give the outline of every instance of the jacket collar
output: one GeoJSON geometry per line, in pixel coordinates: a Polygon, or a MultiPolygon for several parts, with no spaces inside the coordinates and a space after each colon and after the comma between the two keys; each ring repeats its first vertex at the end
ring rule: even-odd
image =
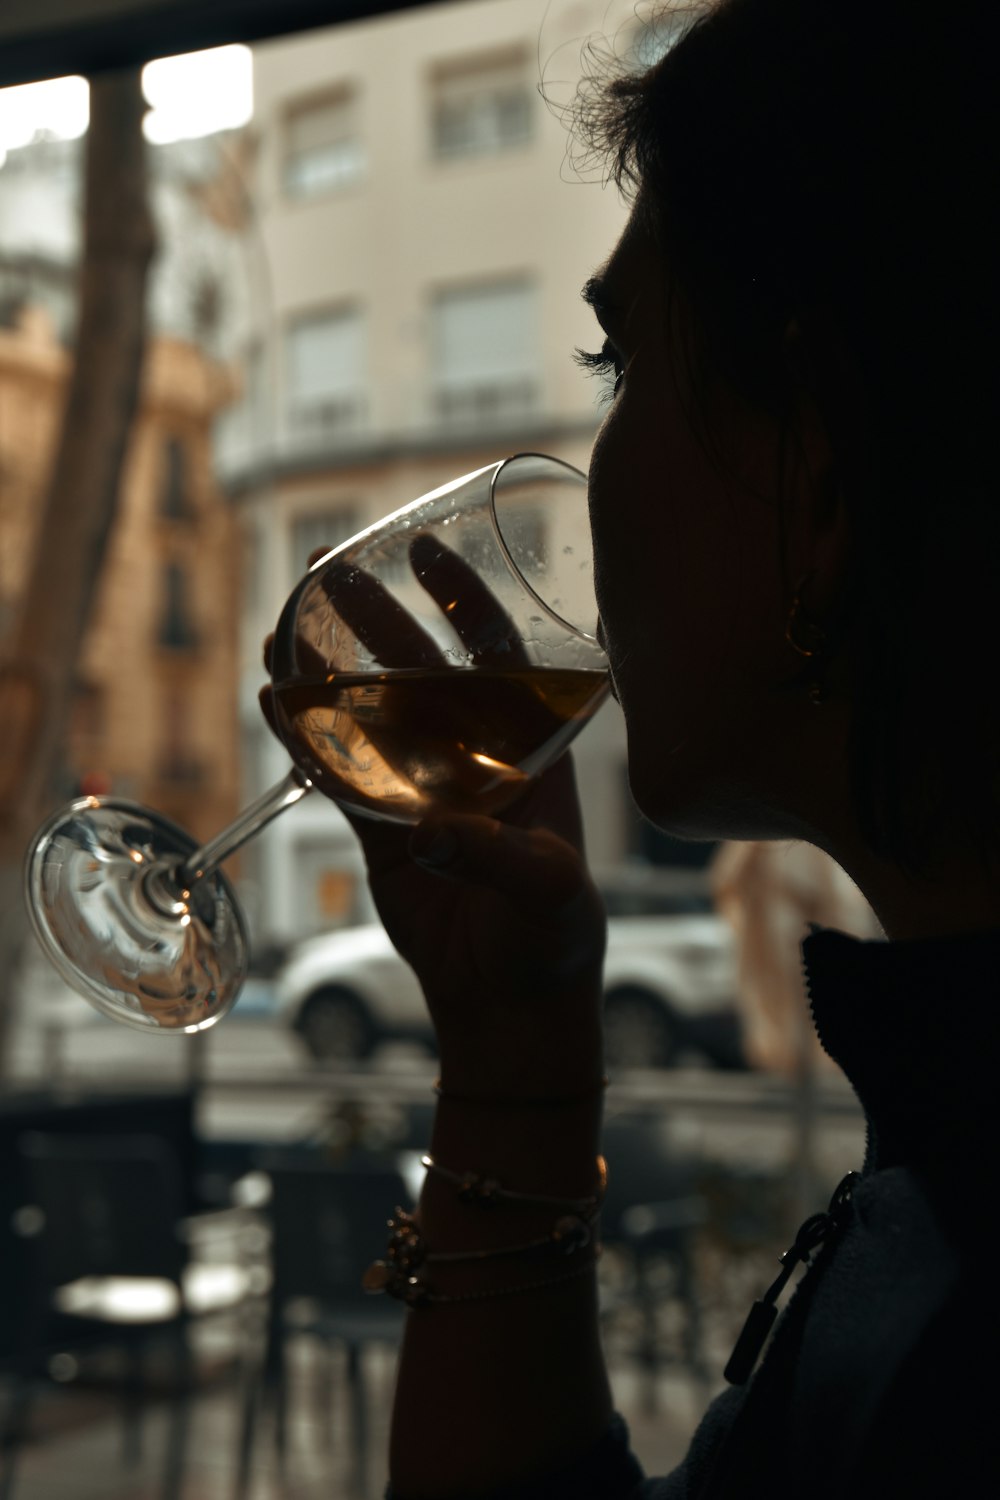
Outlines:
{"type": "Polygon", "coordinates": [[[975,1143],[992,1158],[998,1113],[1000,1054],[1000,929],[961,937],[897,942],[857,940],[837,931],[814,928],[803,944],[807,991],[820,1043],[851,1081],[869,1122],[865,1172],[900,1165],[911,1165],[936,1178],[953,1174],[957,1163],[982,1161],[975,1143]]]}

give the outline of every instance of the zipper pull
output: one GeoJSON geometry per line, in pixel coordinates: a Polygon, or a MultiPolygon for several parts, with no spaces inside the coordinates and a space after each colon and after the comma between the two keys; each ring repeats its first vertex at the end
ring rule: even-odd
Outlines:
{"type": "Polygon", "coordinates": [[[827,1210],[808,1217],[800,1227],[793,1243],[779,1258],[782,1270],[767,1291],[752,1306],[724,1371],[724,1377],[729,1384],[744,1385],[753,1371],[777,1315],[776,1302],[798,1264],[809,1265],[813,1252],[842,1226],[858,1175],[853,1170],[845,1176],[834,1191],[827,1210]]]}

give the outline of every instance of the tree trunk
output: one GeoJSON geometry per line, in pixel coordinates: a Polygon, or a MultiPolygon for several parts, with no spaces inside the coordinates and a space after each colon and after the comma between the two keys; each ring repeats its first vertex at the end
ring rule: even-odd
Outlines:
{"type": "Polygon", "coordinates": [[[27,929],[21,888],[23,852],[34,829],[51,808],[63,763],[78,665],[117,511],[124,457],[139,396],[145,334],[145,285],[154,247],[154,232],[148,197],[146,151],[141,125],[145,108],[137,71],[103,75],[91,82],[91,117],[86,146],[84,222],[75,353],[60,430],[35,539],[33,559],[10,631],[0,645],[0,1072],[5,1058],[18,961],[27,929]]]}

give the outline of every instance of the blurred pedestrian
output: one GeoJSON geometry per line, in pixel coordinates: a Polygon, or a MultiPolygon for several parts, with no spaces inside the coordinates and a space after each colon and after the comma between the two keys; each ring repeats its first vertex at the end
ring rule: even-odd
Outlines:
{"type": "Polygon", "coordinates": [[[812,1021],[800,948],[810,926],[829,927],[862,939],[874,939],[882,934],[870,905],[844,870],[826,852],[804,841],[724,841],[710,867],[716,907],[733,927],[737,952],[738,996],[745,1056],[751,1067],[785,1075],[793,1083],[790,1208],[795,1220],[806,1218],[820,1191],[823,1172],[819,1159],[819,1105],[817,1075],[837,1068],[820,1043],[812,1021]]]}
{"type": "Polygon", "coordinates": [[[733,928],[737,949],[738,995],[746,1055],[750,1066],[796,1078],[816,1067],[833,1069],[835,1065],[820,1045],[809,1014],[800,947],[810,926],[830,927],[862,939],[876,939],[882,933],[870,905],[846,872],[825,852],[804,841],[733,840],[722,843],[711,865],[712,892],[717,908],[733,928]]]}

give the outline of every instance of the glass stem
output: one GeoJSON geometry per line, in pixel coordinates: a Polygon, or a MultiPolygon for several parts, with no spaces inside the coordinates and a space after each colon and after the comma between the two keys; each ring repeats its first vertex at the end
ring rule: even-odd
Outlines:
{"type": "Polygon", "coordinates": [[[191,855],[176,871],[173,878],[179,889],[189,889],[191,885],[211,874],[218,866],[280,814],[297,803],[312,790],[312,783],[299,771],[293,768],[283,779],[243,811],[236,820],[191,855]]]}

